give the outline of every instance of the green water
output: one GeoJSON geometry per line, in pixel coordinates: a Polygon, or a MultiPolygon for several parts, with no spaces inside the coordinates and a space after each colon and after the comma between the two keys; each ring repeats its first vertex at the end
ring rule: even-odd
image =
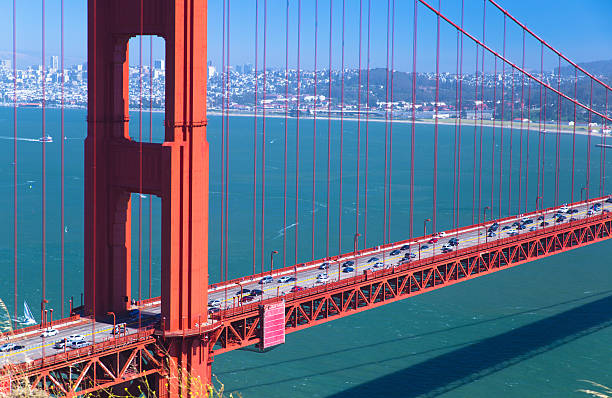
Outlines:
{"type": "MultiPolygon", "coordinates": [[[[212,370],[228,389],[240,391],[244,397],[415,396],[481,397],[569,396],[584,385],[579,378],[612,384],[611,347],[612,296],[611,243],[603,243],[471,281],[289,335],[286,344],[266,353],[241,350],[217,356],[212,370]]],[[[279,250],[275,264],[295,262],[295,218],[296,120],[288,121],[288,178],[286,247],[283,251],[284,119],[269,118],[266,123],[265,223],[263,257],[267,268],[270,250],[279,250]]],[[[229,251],[229,277],[236,277],[253,271],[253,118],[234,117],[230,118],[229,251]]],[[[41,142],[18,141],[18,303],[26,298],[34,309],[41,298],[41,142]]],[[[312,219],[314,215],[314,258],[326,255],[327,203],[327,121],[317,121],[315,178],[313,179],[313,120],[301,120],[298,217],[298,262],[312,258],[312,219]],[[313,180],[315,185],[314,213],[312,197],[313,180]]],[[[65,299],[82,293],[83,223],[83,139],[86,133],[86,113],[81,110],[66,111],[65,231],[65,299]]],[[[332,120],[330,204],[329,254],[352,250],[356,218],[357,122],[344,122],[344,150],[341,207],[339,169],[340,123],[332,120]],[[342,246],[338,242],[340,214],[342,222],[342,246]]],[[[56,139],[47,145],[47,238],[46,261],[48,307],[60,313],[60,173],[59,110],[47,110],[47,133],[56,139]]],[[[383,235],[385,124],[369,123],[367,236],[364,222],[365,144],[366,125],[361,126],[359,245],[380,244],[383,235]]],[[[13,309],[13,140],[0,138],[0,271],[0,297],[13,309]]],[[[411,125],[397,123],[393,126],[390,240],[407,239],[410,228],[410,147],[411,125]]],[[[432,217],[433,125],[416,125],[414,234],[421,235],[424,219],[432,217]]],[[[221,186],[220,173],[221,118],[210,117],[208,135],[211,149],[209,270],[211,281],[219,280],[221,186]]],[[[438,230],[451,227],[453,193],[454,126],[439,126],[438,230]]],[[[499,176],[500,130],[496,129],[496,148],[492,151],[492,129],[484,129],[481,208],[492,206],[494,215],[499,215],[499,176]],[[491,154],[495,157],[494,199],[491,204],[491,154]]],[[[139,196],[133,195],[133,293],[138,297],[138,269],[143,268],[141,297],[148,298],[148,220],[149,198],[142,198],[142,245],[138,243],[139,196]],[[139,266],[138,246],[144,252],[139,266]]],[[[460,225],[471,224],[473,215],[472,201],[474,125],[462,127],[460,225]]],[[[502,179],[501,215],[518,212],[518,194],[520,133],[517,128],[513,135],[512,195],[509,199],[507,172],[502,179]]],[[[572,136],[561,136],[560,203],[570,198],[572,136]]],[[[555,134],[547,134],[544,183],[546,207],[554,204],[555,134]]],[[[18,109],[19,137],[36,138],[41,136],[40,109],[18,109]]],[[[159,199],[153,199],[152,295],[159,295],[159,199]]],[[[261,137],[263,126],[258,122],[258,171],[255,269],[261,269],[261,137]]],[[[527,200],[530,210],[535,204],[538,134],[529,134],[529,180],[527,200]]],[[[587,138],[576,137],[576,175],[574,185],[576,200],[585,184],[587,138]]],[[[12,108],[0,108],[0,137],[13,137],[12,108]]],[[[599,149],[592,148],[591,196],[599,195],[599,149]]],[[[523,136],[522,211],[525,207],[527,132],[523,136]]],[[[162,138],[162,114],[153,114],[154,142],[162,138]]],[[[504,166],[509,166],[510,133],[504,129],[504,166]]],[[[138,137],[138,114],[132,114],[132,136],[138,137]]],[[[148,139],[148,113],[143,122],[143,136],[148,139]]]]}

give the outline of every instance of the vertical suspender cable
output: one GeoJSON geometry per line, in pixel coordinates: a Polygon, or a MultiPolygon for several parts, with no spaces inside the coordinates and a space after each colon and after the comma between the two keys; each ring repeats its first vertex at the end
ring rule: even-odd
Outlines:
{"type": "Polygon", "coordinates": [[[61,193],[60,197],[61,223],[61,250],[61,269],[60,273],[61,283],[61,292],[60,296],[61,300],[61,318],[64,318],[64,308],[65,294],[64,277],[65,233],[65,214],[64,210],[65,194],[65,165],[64,161],[65,149],[64,110],[65,97],[64,94],[64,12],[64,0],[61,0],[60,7],[60,25],[61,31],[60,45],[61,59],[60,70],[61,110],[60,120],[61,138],[61,193]]]}
{"type": "Polygon", "coordinates": [[[560,171],[560,145],[561,127],[560,123],[562,102],[561,91],[561,57],[558,57],[558,68],[557,77],[558,85],[557,89],[559,92],[558,96],[557,113],[557,123],[556,146],[556,155],[555,178],[555,206],[557,206],[559,201],[560,171]]]}
{"type": "Polygon", "coordinates": [[[493,111],[492,134],[491,161],[491,192],[490,196],[491,218],[493,214],[494,196],[495,158],[495,147],[496,129],[497,107],[497,96],[496,98],[497,90],[497,57],[494,57],[494,71],[493,94],[493,111]]]}
{"type": "Polygon", "coordinates": [[[301,74],[300,66],[301,44],[301,0],[298,0],[298,13],[297,36],[297,99],[296,103],[297,107],[296,118],[296,163],[295,194],[295,229],[294,260],[294,264],[298,264],[298,251],[299,243],[298,239],[299,221],[299,165],[300,123],[300,112],[301,74]]]}
{"type": "MultiPolygon", "coordinates": [[[[258,19],[259,1],[255,0],[255,31],[254,38],[255,42],[254,45],[255,55],[254,78],[254,111],[253,154],[254,158],[253,165],[253,206],[252,233],[253,237],[252,250],[253,274],[255,274],[256,254],[256,223],[257,201],[257,122],[257,111],[258,77],[257,73],[258,59],[258,19]]],[[[264,273],[264,266],[262,258],[261,265],[261,272],[264,273]]],[[[285,195],[285,204],[286,202],[286,193],[285,195]]]]}
{"type": "Polygon", "coordinates": [[[42,112],[42,166],[41,170],[42,176],[42,260],[42,298],[43,304],[46,300],[46,144],[45,140],[46,134],[46,79],[45,30],[45,0],[42,0],[42,71],[41,76],[42,86],[42,96],[41,100],[42,112]]]}
{"type": "Polygon", "coordinates": [[[345,73],[344,69],[345,61],[345,49],[344,45],[345,33],[345,0],[342,1],[342,18],[341,55],[341,94],[340,117],[340,160],[339,175],[340,179],[339,184],[339,222],[338,229],[339,233],[338,248],[338,254],[342,254],[342,209],[343,167],[343,149],[344,141],[343,143],[344,123],[344,77],[345,73]]]}
{"type": "MultiPolygon", "coordinates": [[[[601,131],[600,144],[600,175],[599,192],[599,196],[603,196],[604,194],[603,188],[604,168],[604,149],[605,151],[604,142],[604,138],[606,133],[603,131],[601,131]]],[[[601,123],[602,127],[605,131],[605,126],[606,122],[605,118],[602,118],[601,123]]],[[[606,93],[607,95],[607,91],[606,89],[606,93]]]]}
{"type": "Polygon", "coordinates": [[[412,117],[411,140],[411,152],[410,183],[410,204],[409,219],[410,217],[409,226],[409,238],[413,239],[414,203],[414,156],[415,152],[416,106],[416,87],[417,45],[417,30],[418,8],[418,1],[414,0],[414,21],[413,44],[413,60],[412,83],[412,117]]]}
{"type": "MultiPolygon", "coordinates": [[[[149,51],[149,89],[149,143],[152,144],[153,126],[153,65],[153,36],[150,36],[149,51]]],[[[148,246],[149,274],[148,298],[152,298],[152,197],[150,194],[148,207],[149,213],[149,239],[148,246]]]]}
{"type": "Polygon", "coordinates": [[[266,93],[266,62],[267,40],[266,33],[267,35],[267,0],[264,0],[263,31],[263,62],[262,66],[263,78],[262,97],[263,95],[262,110],[262,165],[261,198],[262,196],[261,205],[261,259],[262,267],[263,269],[264,259],[265,215],[265,151],[266,115],[266,109],[265,105],[266,93]]]}
{"type": "Polygon", "coordinates": [[[363,1],[359,0],[359,28],[358,47],[358,73],[357,96],[357,145],[356,168],[356,210],[355,229],[356,237],[359,233],[359,225],[360,207],[359,203],[360,195],[360,163],[361,129],[361,79],[362,75],[361,71],[362,63],[362,11],[363,1]]]}
{"type": "Polygon", "coordinates": [[[511,76],[511,105],[510,124],[509,161],[508,184],[508,215],[513,214],[511,209],[512,197],[512,173],[513,169],[512,165],[513,157],[513,133],[514,128],[513,124],[514,114],[514,77],[515,69],[516,68],[512,67],[511,76]]]}
{"type": "MultiPolygon", "coordinates": [[[[439,132],[438,125],[439,97],[440,86],[439,84],[440,70],[439,66],[440,62],[440,16],[437,14],[436,29],[436,78],[435,107],[434,136],[434,150],[433,173],[433,197],[432,220],[433,233],[437,232],[437,184],[438,174],[437,170],[438,164],[438,136],[439,132]]],[[[438,11],[441,12],[441,0],[438,0],[438,11]]]]}
{"type": "MultiPolygon", "coordinates": [[[[545,176],[544,172],[545,168],[545,159],[546,137],[547,132],[546,125],[546,120],[547,98],[547,89],[545,86],[544,90],[544,94],[543,105],[544,103],[543,112],[543,128],[542,151],[542,163],[541,168],[542,166],[541,179],[542,179],[541,186],[541,192],[540,196],[544,197],[544,180],[545,176]]],[[[543,77],[543,52],[542,54],[541,67],[542,73],[543,77]]]]}
{"type": "Polygon", "coordinates": [[[225,82],[227,95],[226,98],[225,145],[225,187],[224,191],[225,199],[225,236],[224,255],[226,280],[228,279],[229,267],[229,187],[229,117],[230,95],[230,80],[231,78],[230,69],[230,12],[231,0],[227,0],[227,23],[226,27],[227,45],[226,49],[227,53],[226,58],[226,63],[227,77],[225,82]]]}
{"type": "MultiPolygon", "coordinates": [[[[478,82],[479,48],[478,43],[476,43],[475,71],[474,110],[474,122],[473,145],[473,168],[472,175],[473,181],[472,204],[472,224],[475,224],[476,216],[476,175],[477,153],[477,137],[478,121],[477,116],[478,106],[477,102],[478,94],[478,82]]],[[[484,57],[484,48],[483,50],[483,59],[484,57]]]]}
{"type": "Polygon", "coordinates": [[[455,211],[456,215],[455,226],[458,227],[459,223],[460,194],[461,178],[460,170],[461,170],[461,132],[462,121],[461,116],[462,106],[462,102],[463,60],[463,43],[464,11],[464,0],[462,0],[461,13],[461,22],[460,45],[459,72],[459,117],[458,124],[457,147],[457,164],[456,168],[457,180],[456,185],[457,189],[456,196],[456,209],[455,211]]]}
{"type": "MultiPolygon", "coordinates": [[[[96,213],[97,207],[97,119],[97,58],[96,53],[94,50],[92,71],[93,75],[93,113],[91,121],[93,122],[93,163],[92,167],[93,171],[93,202],[92,206],[93,210],[92,219],[93,217],[92,250],[92,277],[93,281],[92,286],[92,312],[95,317],[96,311],[96,297],[97,289],[96,282],[97,260],[97,235],[96,231],[97,217],[96,213]]],[[[97,0],[93,0],[93,48],[97,49],[97,0]]],[[[95,344],[95,328],[96,322],[92,322],[92,339],[95,344]]]]}
{"type": "MultiPolygon", "coordinates": [[[[602,184],[601,191],[602,189],[601,195],[603,196],[605,193],[606,166],[606,152],[604,149],[603,154],[603,171],[602,184]]],[[[604,117],[603,145],[606,146],[606,136],[608,133],[604,130],[608,130],[608,119],[604,117]]],[[[606,88],[605,103],[605,114],[607,118],[608,116],[608,97],[609,89],[606,88]]]]}
{"type": "MultiPolygon", "coordinates": [[[[576,102],[574,102],[574,117],[573,122],[572,145],[572,159],[571,182],[571,203],[574,203],[574,194],[575,172],[575,158],[576,136],[576,129],[577,107],[576,102]]],[[[574,93],[574,99],[578,100],[577,99],[578,68],[574,68],[575,70],[574,93]]]]}
{"type": "Polygon", "coordinates": [[[391,217],[391,192],[392,170],[392,153],[393,147],[392,143],[393,133],[393,119],[394,85],[394,48],[395,20],[395,0],[392,0],[392,9],[391,32],[391,68],[390,99],[389,122],[389,156],[388,189],[388,199],[387,203],[388,207],[387,214],[387,243],[389,243],[391,239],[390,235],[391,217]]]}
{"type": "Polygon", "coordinates": [[[503,42],[503,51],[502,70],[501,93],[501,112],[500,135],[500,148],[499,171],[499,182],[498,187],[499,191],[498,200],[499,213],[498,217],[501,218],[502,216],[502,205],[503,169],[503,159],[504,151],[503,153],[504,135],[504,126],[505,122],[504,117],[504,101],[505,85],[506,45],[506,18],[504,15],[503,42]]]}
{"type": "Polygon", "coordinates": [[[224,265],[224,219],[225,197],[223,193],[225,173],[224,167],[225,145],[225,116],[225,97],[227,94],[225,90],[226,69],[225,56],[225,39],[226,9],[226,0],[223,0],[222,27],[222,56],[221,75],[222,79],[221,88],[222,92],[221,105],[221,155],[220,162],[221,178],[220,191],[221,203],[220,226],[220,232],[219,236],[220,240],[220,250],[219,254],[220,264],[220,270],[221,280],[226,280],[224,265]]]}
{"type": "Polygon", "coordinates": [[[459,74],[460,44],[460,38],[461,32],[457,29],[457,40],[456,45],[457,49],[456,58],[455,105],[454,139],[453,154],[453,210],[452,225],[454,228],[456,224],[457,212],[457,161],[458,139],[458,123],[460,119],[461,113],[459,102],[459,89],[460,79],[459,74]]]}
{"type": "MultiPolygon", "coordinates": [[[[13,0],[13,23],[12,27],[13,33],[12,55],[13,71],[13,132],[14,136],[13,143],[13,205],[14,212],[13,217],[13,232],[14,236],[13,251],[14,295],[13,310],[14,318],[18,317],[17,316],[18,286],[17,280],[18,276],[18,235],[17,237],[18,227],[17,212],[18,208],[17,175],[18,166],[17,147],[17,78],[16,55],[16,0],[13,0]]],[[[17,325],[16,321],[14,321],[14,327],[18,326],[17,325]]]]}
{"type": "Polygon", "coordinates": [[[586,200],[588,200],[590,196],[590,179],[591,157],[591,124],[592,120],[593,98],[593,80],[591,77],[590,91],[589,112],[587,130],[588,130],[587,145],[587,154],[586,177],[586,200]]]}
{"type": "Polygon", "coordinates": [[[527,125],[526,160],[526,164],[525,162],[526,167],[525,178],[525,193],[524,197],[525,203],[524,207],[525,211],[528,211],[528,199],[529,177],[529,162],[530,146],[531,124],[531,82],[532,81],[528,80],[528,92],[527,115],[527,125]]]}
{"type": "MultiPolygon", "coordinates": [[[[525,74],[521,72],[521,91],[520,114],[520,125],[519,158],[518,191],[518,213],[521,214],[522,194],[522,178],[523,156],[523,140],[524,124],[523,120],[524,114],[524,92],[525,74]]],[[[522,69],[525,70],[525,32],[523,29],[522,61],[522,69]]]]}
{"type": "Polygon", "coordinates": [[[364,248],[368,248],[367,241],[367,232],[368,210],[368,177],[369,155],[369,125],[370,105],[369,101],[370,97],[370,41],[371,15],[371,0],[368,0],[368,28],[367,36],[368,34],[367,47],[367,65],[366,88],[366,105],[367,109],[365,127],[366,127],[365,160],[364,196],[364,221],[363,238],[364,248]]]}
{"type": "Polygon", "coordinates": [[[314,260],[315,246],[315,228],[316,186],[316,132],[317,124],[316,126],[317,96],[317,77],[318,33],[318,0],[315,0],[315,15],[314,38],[314,91],[313,114],[313,154],[312,177],[312,207],[311,236],[312,245],[311,254],[311,260],[314,260]]]}
{"type": "MultiPolygon", "coordinates": [[[[479,145],[479,177],[478,200],[478,222],[480,223],[481,217],[480,219],[482,204],[482,157],[483,135],[484,103],[484,91],[485,69],[484,71],[485,63],[485,56],[486,52],[483,46],[482,52],[482,56],[481,63],[482,61],[481,72],[482,76],[481,81],[481,107],[480,122],[479,145]]],[[[486,24],[486,0],[484,0],[483,5],[483,45],[485,42],[486,36],[486,32],[485,28],[486,24]]]]}
{"type": "Polygon", "coordinates": [[[287,144],[288,134],[288,119],[289,85],[289,68],[288,64],[289,44],[289,0],[286,0],[286,20],[285,37],[286,41],[285,50],[285,97],[284,144],[284,164],[283,168],[284,172],[283,199],[283,267],[286,266],[286,244],[287,236],[286,238],[287,226],[287,160],[288,148],[287,144]]]}
{"type": "MultiPolygon", "coordinates": [[[[541,160],[542,154],[541,150],[542,138],[542,121],[543,99],[542,94],[543,88],[543,84],[539,84],[539,101],[538,124],[538,143],[537,180],[537,187],[536,194],[538,197],[536,200],[536,211],[537,209],[538,199],[542,199],[541,196],[541,160]]],[[[540,81],[544,82],[543,81],[543,45],[541,45],[541,72],[540,81]]]]}
{"type": "Polygon", "coordinates": [[[330,8],[329,15],[330,13],[329,44],[329,55],[328,78],[328,128],[327,151],[327,193],[326,216],[326,257],[329,257],[329,250],[330,210],[330,172],[331,150],[331,105],[332,97],[331,99],[332,91],[332,45],[333,9],[333,0],[330,0],[330,8]]]}
{"type": "Polygon", "coordinates": [[[387,47],[385,86],[386,93],[385,94],[385,155],[384,162],[383,199],[383,244],[387,243],[387,235],[386,237],[387,230],[386,226],[387,220],[387,188],[388,156],[388,125],[389,93],[389,42],[390,38],[389,33],[391,6],[390,0],[387,0],[387,23],[386,27],[387,39],[386,43],[387,47]]]}
{"type": "MultiPolygon", "coordinates": [[[[138,221],[139,225],[138,234],[139,234],[138,253],[138,264],[139,268],[138,273],[138,300],[142,301],[142,194],[143,172],[143,157],[142,128],[143,116],[142,112],[143,108],[142,99],[142,72],[143,60],[142,56],[143,34],[143,17],[144,7],[143,0],[140,0],[140,25],[139,48],[139,193],[138,197],[139,208],[138,206],[139,216],[138,221]]],[[[139,329],[140,327],[140,320],[141,318],[139,314],[139,329]]]]}

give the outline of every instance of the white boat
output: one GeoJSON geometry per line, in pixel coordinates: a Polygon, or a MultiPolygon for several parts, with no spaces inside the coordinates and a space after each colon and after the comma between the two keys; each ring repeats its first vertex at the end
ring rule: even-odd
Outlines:
{"type": "Polygon", "coordinates": [[[53,142],[53,138],[51,136],[47,135],[38,139],[39,142],[53,142]]]}
{"type": "Polygon", "coordinates": [[[24,316],[14,318],[14,321],[19,323],[24,326],[29,326],[37,324],[37,323],[33,315],[29,306],[25,300],[24,301],[24,316]]]}

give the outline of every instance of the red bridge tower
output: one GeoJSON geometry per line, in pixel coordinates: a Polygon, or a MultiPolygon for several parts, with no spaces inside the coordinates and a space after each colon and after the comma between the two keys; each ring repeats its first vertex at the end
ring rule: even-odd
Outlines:
{"type": "MultiPolygon", "coordinates": [[[[206,139],[206,122],[207,0],[88,0],[88,131],[85,147],[85,311],[96,316],[103,316],[109,311],[119,312],[126,310],[132,297],[130,290],[131,192],[159,196],[162,201],[162,254],[161,277],[162,327],[167,335],[182,336],[182,331],[192,329],[207,320],[208,252],[208,183],[209,151],[206,139]],[[129,38],[140,34],[164,37],[166,47],[165,142],[161,144],[140,143],[134,140],[129,131],[129,38]]],[[[204,385],[210,378],[210,348],[205,338],[195,336],[167,338],[170,356],[176,360],[178,367],[204,379],[204,385]]],[[[166,382],[160,381],[160,396],[178,397],[197,388],[185,380],[165,388],[166,382]]]]}

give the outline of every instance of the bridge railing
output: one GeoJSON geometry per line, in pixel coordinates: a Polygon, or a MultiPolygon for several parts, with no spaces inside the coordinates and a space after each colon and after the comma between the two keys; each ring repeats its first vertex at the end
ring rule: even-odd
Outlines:
{"type": "Polygon", "coordinates": [[[0,333],[0,340],[9,338],[14,339],[15,337],[19,338],[22,334],[25,338],[29,334],[33,332],[43,330],[41,329],[53,328],[60,325],[73,322],[78,321],[82,319],[79,315],[75,315],[68,318],[63,318],[48,322],[45,325],[41,324],[32,325],[27,327],[16,329],[12,331],[0,333]]]}
{"type": "MultiPolygon", "coordinates": [[[[339,289],[362,282],[369,279],[382,277],[411,269],[417,269],[430,266],[434,263],[444,263],[453,258],[467,256],[475,253],[484,252],[497,247],[511,245],[529,238],[544,237],[548,235],[553,235],[557,232],[568,229],[568,226],[577,227],[593,223],[598,220],[612,219],[612,213],[602,213],[562,223],[539,228],[534,231],[526,231],[514,236],[510,236],[503,238],[492,239],[488,241],[483,238],[483,242],[473,246],[466,247],[447,253],[439,254],[421,259],[402,263],[376,271],[365,271],[350,278],[342,279],[333,282],[311,287],[301,291],[279,295],[258,301],[231,307],[210,316],[214,320],[219,321],[259,310],[261,305],[268,303],[282,296],[288,302],[305,297],[339,289]]],[[[526,213],[518,217],[529,217],[557,209],[552,208],[534,212],[526,213]]],[[[507,217],[498,221],[506,222],[518,218],[514,217],[507,217]]],[[[480,227],[492,224],[495,220],[479,224],[480,227]]],[[[593,203],[602,200],[600,198],[587,201],[593,203]]],[[[395,243],[388,246],[395,246],[399,244],[395,243]]],[[[474,226],[463,229],[470,229],[474,226]]]]}

